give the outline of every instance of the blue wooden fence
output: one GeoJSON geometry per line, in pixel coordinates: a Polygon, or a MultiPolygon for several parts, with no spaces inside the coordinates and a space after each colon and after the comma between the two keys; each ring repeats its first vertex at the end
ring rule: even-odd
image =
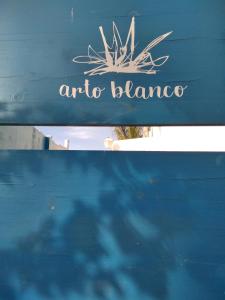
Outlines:
{"type": "Polygon", "coordinates": [[[62,300],[102,300],[140,300],[175,300],[186,299],[199,300],[224,299],[225,266],[225,201],[225,153],[134,153],[86,152],[14,152],[0,151],[0,176],[0,300],[62,300]]]}
{"type": "MultiPolygon", "coordinates": [[[[225,6],[224,0],[171,0],[167,1],[143,0],[110,1],[100,0],[23,0],[0,0],[0,124],[26,124],[75,125],[155,124],[225,124],[225,41],[225,20],[224,16],[225,6]],[[101,54],[103,61],[103,67],[110,65],[110,57],[105,63],[106,55],[100,28],[101,26],[109,46],[113,43],[113,22],[115,22],[121,35],[122,45],[125,45],[132,18],[135,17],[135,50],[132,57],[128,57],[127,61],[134,61],[147,45],[155,38],[172,31],[172,33],[150,50],[152,58],[156,65],[162,64],[164,60],[157,61],[158,58],[168,56],[168,60],[161,66],[153,68],[157,73],[152,75],[144,74],[152,68],[150,55],[141,62],[150,64],[140,71],[136,65],[130,73],[118,68],[119,63],[114,62],[115,72],[110,67],[104,75],[89,76],[83,72],[94,69],[101,54]],[[89,47],[90,58],[76,58],[80,56],[87,56],[89,44],[99,53],[96,53],[89,47]],[[124,92],[126,84],[129,93],[121,94],[119,90],[124,92]],[[151,98],[143,99],[143,95],[149,97],[149,86],[151,98]],[[112,88],[115,83],[117,97],[112,88]],[[87,64],[76,63],[83,61],[87,64]]],[[[111,48],[111,60],[115,60],[115,55],[121,56],[125,50],[118,45],[117,54],[113,54],[111,48]]],[[[132,50],[132,36],[130,36],[126,55],[132,50]]],[[[137,66],[142,65],[139,58],[137,66]]],[[[118,43],[120,44],[118,34],[116,34],[118,43]]]]}
{"type": "MultiPolygon", "coordinates": [[[[222,300],[225,296],[225,153],[141,153],[79,152],[34,152],[0,151],[0,300],[184,300],[222,300]]],[[[128,125],[225,124],[225,34],[225,0],[171,0],[167,1],[143,0],[108,1],[104,0],[9,0],[0,0],[0,124],[41,125],[128,125]]]]}

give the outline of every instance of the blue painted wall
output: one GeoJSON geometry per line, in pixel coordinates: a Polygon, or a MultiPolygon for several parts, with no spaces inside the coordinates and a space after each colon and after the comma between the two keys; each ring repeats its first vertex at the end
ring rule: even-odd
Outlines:
{"type": "Polygon", "coordinates": [[[225,208],[225,153],[135,153],[85,152],[10,152],[0,151],[0,238],[0,299],[9,300],[72,300],[116,300],[120,299],[125,300],[178,300],[183,299],[202,300],[224,300],[225,264],[225,220],[224,216],[225,208]]]}
{"type": "Polygon", "coordinates": [[[32,0],[12,1],[0,0],[0,124],[73,124],[77,125],[98,124],[225,124],[225,35],[224,0],[164,0],[160,1],[152,0],[116,0],[112,1],[98,0],[46,0],[36,1],[32,0]],[[112,38],[112,21],[116,22],[121,32],[122,38],[126,37],[132,16],[136,16],[136,33],[137,51],[144,48],[149,41],[162,34],[172,30],[174,32],[156,48],[152,52],[153,56],[170,55],[170,58],[157,75],[151,76],[143,74],[122,74],[110,73],[105,75],[90,77],[84,76],[84,71],[90,69],[88,65],[75,64],[71,61],[75,56],[86,55],[89,43],[98,51],[102,50],[102,43],[98,27],[103,25],[107,38],[112,38]],[[128,99],[124,97],[118,100],[112,99],[109,88],[111,80],[123,86],[127,80],[132,80],[135,86],[141,86],[189,85],[182,99],[175,98],[159,100],[155,98],[151,100],[128,99]],[[90,86],[106,87],[104,94],[99,100],[91,100],[83,95],[75,100],[69,100],[59,95],[59,87],[63,84],[78,87],[83,85],[85,78],[90,80],[90,86]]]}

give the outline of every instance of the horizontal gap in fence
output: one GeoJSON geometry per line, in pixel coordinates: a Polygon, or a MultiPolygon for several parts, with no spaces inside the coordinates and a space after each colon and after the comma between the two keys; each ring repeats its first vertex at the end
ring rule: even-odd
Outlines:
{"type": "Polygon", "coordinates": [[[108,150],[117,151],[189,151],[213,152],[220,151],[225,151],[225,126],[209,126],[205,127],[201,126],[188,126],[184,127],[180,126],[148,127],[127,126],[113,127],[59,127],[4,126],[0,126],[0,150],[97,150],[104,151],[108,150]]]}

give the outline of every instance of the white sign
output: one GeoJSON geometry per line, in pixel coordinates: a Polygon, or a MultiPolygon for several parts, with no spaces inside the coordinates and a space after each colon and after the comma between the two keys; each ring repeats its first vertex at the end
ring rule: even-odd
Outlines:
{"type": "MultiPolygon", "coordinates": [[[[73,58],[73,62],[91,65],[95,65],[96,67],[83,73],[84,75],[91,76],[102,75],[108,73],[144,74],[151,75],[155,75],[159,70],[169,59],[169,55],[161,56],[163,57],[153,58],[151,50],[158,45],[172,33],[171,31],[162,35],[155,39],[146,46],[141,53],[136,54],[135,37],[135,19],[133,16],[127,37],[126,42],[123,43],[118,29],[115,23],[113,21],[113,45],[110,47],[106,39],[102,25],[99,27],[104,47],[104,52],[96,52],[90,44],[88,48],[88,56],[80,56],[73,58]]],[[[183,97],[184,93],[188,86],[173,86],[169,85],[161,86],[147,86],[149,87],[139,86],[135,87],[132,80],[127,80],[124,84],[124,86],[118,85],[115,81],[111,81],[108,87],[103,87],[97,86],[91,87],[90,81],[85,78],[83,86],[75,87],[71,87],[65,84],[61,84],[59,91],[60,95],[67,98],[76,99],[83,95],[90,99],[100,99],[104,92],[109,88],[113,99],[122,99],[124,96],[130,99],[141,99],[146,100],[154,98],[162,99],[175,97],[179,98],[183,97]]]]}

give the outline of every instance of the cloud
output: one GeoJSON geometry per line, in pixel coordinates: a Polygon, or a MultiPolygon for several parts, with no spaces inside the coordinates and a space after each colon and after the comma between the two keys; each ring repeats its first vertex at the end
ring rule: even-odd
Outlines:
{"type": "Polygon", "coordinates": [[[94,133],[89,130],[91,129],[79,128],[71,128],[70,130],[69,128],[67,134],[69,138],[75,138],[83,140],[87,140],[92,139],[94,138],[93,134],[94,133]]]}

